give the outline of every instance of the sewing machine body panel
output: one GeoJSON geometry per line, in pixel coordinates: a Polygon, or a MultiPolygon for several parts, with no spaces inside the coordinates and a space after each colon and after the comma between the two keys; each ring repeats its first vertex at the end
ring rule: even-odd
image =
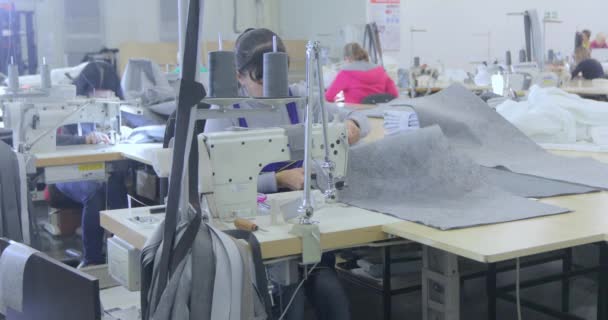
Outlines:
{"type": "MultiPolygon", "coordinates": [[[[267,164],[289,160],[288,140],[284,129],[279,128],[217,132],[199,136],[199,146],[207,149],[211,165],[214,197],[219,216],[225,218],[238,217],[249,217],[257,215],[257,183],[259,173],[267,164]]],[[[209,165],[209,163],[202,162],[199,166],[209,165]]],[[[198,157],[204,161],[204,157],[198,157]]],[[[199,177],[204,180],[207,177],[199,177]]]]}
{"type": "MultiPolygon", "coordinates": [[[[292,160],[302,160],[303,153],[293,149],[302,148],[302,141],[295,141],[303,138],[303,136],[289,138],[284,128],[271,128],[269,129],[257,129],[237,130],[203,134],[198,137],[199,147],[199,192],[203,194],[209,194],[210,210],[218,212],[213,215],[225,219],[232,219],[236,217],[252,217],[258,215],[257,196],[258,174],[268,164],[292,160]]],[[[348,154],[348,142],[345,125],[335,122],[328,125],[329,158],[334,168],[335,177],[344,177],[347,168],[348,154]]],[[[315,161],[324,162],[325,158],[325,144],[323,138],[322,125],[315,125],[313,129],[312,150],[312,157],[315,161]]],[[[317,172],[317,176],[323,173],[317,172]]]]}

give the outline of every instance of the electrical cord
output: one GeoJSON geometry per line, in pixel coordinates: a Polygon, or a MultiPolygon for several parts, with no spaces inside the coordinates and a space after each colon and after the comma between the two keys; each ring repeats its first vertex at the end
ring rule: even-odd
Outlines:
{"type": "Polygon", "coordinates": [[[516,296],[517,314],[517,318],[518,320],[522,320],[521,310],[520,291],[520,260],[518,257],[516,260],[516,296]]]}
{"type": "Polygon", "coordinates": [[[318,262],[313,265],[313,266],[296,288],[289,302],[283,311],[281,315],[278,320],[283,320],[286,315],[296,296],[301,287],[318,265],[318,262]]]}

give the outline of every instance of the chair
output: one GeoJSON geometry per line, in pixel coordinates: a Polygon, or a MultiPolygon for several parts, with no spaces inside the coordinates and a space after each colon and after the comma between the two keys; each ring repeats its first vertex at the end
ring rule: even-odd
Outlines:
{"type": "Polygon", "coordinates": [[[373,104],[386,103],[396,98],[392,95],[387,93],[383,93],[379,94],[373,94],[366,97],[360,102],[363,104],[373,104]]]}

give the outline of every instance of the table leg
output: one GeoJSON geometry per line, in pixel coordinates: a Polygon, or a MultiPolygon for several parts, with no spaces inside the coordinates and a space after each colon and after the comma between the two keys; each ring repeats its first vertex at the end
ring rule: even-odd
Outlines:
{"type": "MultiPolygon", "coordinates": [[[[563,313],[569,313],[570,309],[569,301],[570,297],[570,279],[565,277],[562,281],[562,294],[561,298],[562,298],[561,308],[563,313]]],[[[569,273],[572,269],[572,248],[569,248],[564,251],[564,256],[562,260],[562,271],[564,274],[569,273]]]]}
{"type": "Polygon", "coordinates": [[[486,275],[486,282],[487,300],[488,320],[496,320],[496,305],[497,301],[496,286],[496,277],[497,279],[496,264],[494,263],[489,263],[486,275]]]}
{"type": "Polygon", "coordinates": [[[392,301],[391,270],[391,246],[386,246],[382,249],[383,253],[383,261],[384,265],[383,280],[383,318],[386,320],[391,320],[392,305],[392,301]]]}
{"type": "Polygon", "coordinates": [[[600,270],[598,276],[598,285],[597,320],[608,320],[608,242],[604,242],[599,245],[600,249],[600,270]]]}
{"type": "Polygon", "coordinates": [[[444,251],[432,248],[427,246],[423,246],[422,290],[423,320],[439,319],[450,320],[460,320],[460,277],[458,265],[458,256],[444,251]]]}

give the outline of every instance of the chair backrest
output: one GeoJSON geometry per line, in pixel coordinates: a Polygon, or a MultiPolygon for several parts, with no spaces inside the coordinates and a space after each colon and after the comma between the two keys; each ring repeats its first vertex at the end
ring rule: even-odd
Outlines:
{"type": "Polygon", "coordinates": [[[363,104],[373,104],[386,103],[396,98],[392,95],[387,93],[383,93],[379,94],[373,94],[366,97],[360,102],[363,104]]]}
{"type": "MultiPolygon", "coordinates": [[[[57,320],[79,320],[84,319],[101,320],[101,307],[99,293],[99,281],[91,276],[57,261],[42,253],[36,252],[27,258],[23,271],[22,291],[16,294],[22,294],[22,301],[21,310],[14,310],[9,304],[5,315],[7,320],[34,320],[38,319],[57,320]]],[[[0,254],[4,254],[7,249],[14,244],[5,239],[0,239],[0,254]]],[[[26,249],[22,246],[11,249],[21,253],[26,249]]],[[[16,272],[9,270],[0,270],[0,273],[7,272],[16,272]]]]}
{"type": "Polygon", "coordinates": [[[20,196],[21,188],[21,182],[19,178],[19,166],[17,157],[13,149],[4,142],[0,141],[0,237],[5,237],[17,241],[22,241],[23,237],[21,221],[21,210],[23,210],[20,196]]]}

